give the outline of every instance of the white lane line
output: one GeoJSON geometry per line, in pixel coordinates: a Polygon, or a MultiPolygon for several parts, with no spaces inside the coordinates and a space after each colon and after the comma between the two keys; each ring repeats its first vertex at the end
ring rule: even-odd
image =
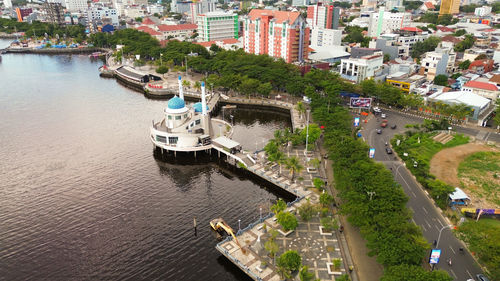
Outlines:
{"type": "Polygon", "coordinates": [[[439,231],[441,229],[435,225],[434,226],[436,227],[437,231],[439,231]]]}
{"type": "Polygon", "coordinates": [[[428,212],[423,205],[422,208],[427,215],[428,213],[428,212]]]}
{"type": "Polygon", "coordinates": [[[473,277],[470,272],[466,269],[467,274],[471,277],[472,280],[473,277]]]}
{"type": "Polygon", "coordinates": [[[456,253],[452,247],[451,246],[450,244],[449,247],[454,254],[456,254],[456,253]]]}
{"type": "Polygon", "coordinates": [[[457,278],[457,277],[453,270],[451,268],[450,271],[454,277],[456,280],[457,278]]]}
{"type": "Polygon", "coordinates": [[[415,193],[414,194],[413,190],[410,190],[411,194],[416,198],[417,197],[415,193]]]}
{"type": "Polygon", "coordinates": [[[425,222],[428,226],[430,229],[432,227],[425,218],[424,220],[425,222]]]}

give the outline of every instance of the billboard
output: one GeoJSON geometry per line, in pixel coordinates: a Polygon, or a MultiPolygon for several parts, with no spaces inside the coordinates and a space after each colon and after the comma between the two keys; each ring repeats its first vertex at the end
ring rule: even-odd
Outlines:
{"type": "Polygon", "coordinates": [[[374,158],[375,150],[375,148],[370,148],[369,153],[369,158],[374,158]]]}
{"type": "Polygon", "coordinates": [[[354,120],[354,126],[357,127],[359,126],[360,118],[359,117],[355,117],[354,120]]]}
{"type": "Polygon", "coordinates": [[[370,108],[372,99],[370,98],[361,98],[351,97],[350,100],[350,107],[353,108],[370,108]]]}
{"type": "Polygon", "coordinates": [[[436,264],[440,261],[439,260],[441,254],[441,250],[439,249],[432,249],[429,261],[430,264],[436,264]]]}

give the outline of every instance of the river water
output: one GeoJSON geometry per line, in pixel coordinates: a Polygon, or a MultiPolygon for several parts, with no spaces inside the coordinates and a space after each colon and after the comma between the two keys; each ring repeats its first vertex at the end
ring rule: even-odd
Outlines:
{"type": "MultiPolygon", "coordinates": [[[[233,228],[238,229],[238,218],[242,228],[259,218],[259,208],[278,196],[273,190],[213,162],[176,160],[162,161],[154,157],[148,129],[152,119],[158,120],[166,104],[166,100],[151,100],[119,84],[113,79],[99,78],[97,69],[102,63],[83,55],[61,56],[3,54],[0,71],[0,280],[81,280],[96,279],[119,280],[250,280],[240,270],[215,250],[216,241],[208,226],[209,220],[222,216],[233,228]],[[193,217],[197,217],[198,229],[196,237],[193,228],[193,217]]],[[[237,139],[248,149],[262,148],[264,139],[269,138],[274,130],[291,125],[288,116],[276,113],[242,110],[234,111],[237,139]]],[[[5,46],[7,41],[0,39],[0,48],[5,46]]]]}

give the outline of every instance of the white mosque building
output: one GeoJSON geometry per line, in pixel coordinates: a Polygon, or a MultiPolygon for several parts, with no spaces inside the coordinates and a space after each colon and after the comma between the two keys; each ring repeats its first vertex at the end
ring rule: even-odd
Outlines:
{"type": "Polygon", "coordinates": [[[211,148],[212,125],[205,96],[205,85],[202,81],[202,87],[201,102],[195,103],[191,107],[187,107],[184,100],[181,77],[179,75],[179,96],[175,96],[168,101],[167,106],[164,110],[164,118],[159,122],[154,122],[150,130],[151,139],[155,147],[161,148],[170,151],[183,151],[185,152],[206,150],[211,148]]]}

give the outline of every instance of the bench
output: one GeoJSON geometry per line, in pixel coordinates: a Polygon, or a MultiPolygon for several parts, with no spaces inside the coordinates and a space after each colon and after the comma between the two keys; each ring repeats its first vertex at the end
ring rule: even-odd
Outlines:
{"type": "Polygon", "coordinates": [[[261,265],[255,267],[255,268],[258,272],[262,273],[263,271],[263,269],[259,266],[261,265]]]}

